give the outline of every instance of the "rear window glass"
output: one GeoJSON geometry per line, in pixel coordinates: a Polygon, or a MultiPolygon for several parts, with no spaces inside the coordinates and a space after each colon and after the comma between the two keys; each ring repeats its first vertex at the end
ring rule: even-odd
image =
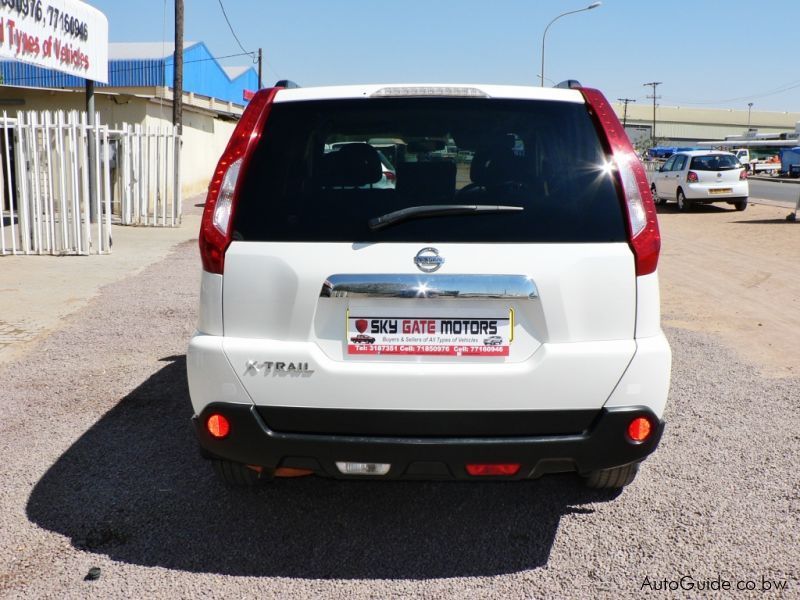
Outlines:
{"type": "Polygon", "coordinates": [[[294,102],[274,104],[259,145],[243,178],[234,223],[234,241],[389,242],[610,242],[626,240],[625,224],[615,182],[585,105],[564,102],[441,98],[408,98],[294,102]],[[369,220],[410,206],[451,205],[503,205],[523,208],[514,212],[438,216],[406,220],[378,230],[369,229],[369,220]]]}
{"type": "Polygon", "coordinates": [[[702,171],[718,171],[742,168],[737,158],[732,155],[706,155],[704,156],[697,156],[693,157],[690,165],[690,169],[702,171]]]}

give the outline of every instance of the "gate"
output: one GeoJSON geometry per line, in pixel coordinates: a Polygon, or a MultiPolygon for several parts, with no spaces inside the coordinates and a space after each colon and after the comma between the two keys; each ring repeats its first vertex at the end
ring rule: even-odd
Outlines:
{"type": "Polygon", "coordinates": [[[111,252],[110,182],[108,164],[108,128],[101,125],[88,125],[86,113],[19,112],[12,118],[4,111],[0,120],[0,164],[0,205],[2,220],[0,231],[0,254],[74,255],[106,254],[111,252]],[[95,194],[90,203],[90,163],[97,166],[92,172],[95,194]],[[95,143],[90,155],[90,139],[95,143]]]}
{"type": "Polygon", "coordinates": [[[95,125],[88,125],[86,112],[17,112],[15,116],[0,112],[0,255],[17,254],[85,255],[111,253],[111,224],[164,227],[179,226],[181,221],[180,162],[180,138],[176,128],[122,124],[116,130],[100,124],[98,114],[95,125]]]}
{"type": "Polygon", "coordinates": [[[174,227],[180,225],[182,213],[179,166],[180,138],[175,127],[144,126],[123,124],[122,128],[109,131],[112,147],[119,159],[115,165],[112,161],[115,182],[114,189],[120,197],[113,202],[112,211],[122,225],[174,227]]]}

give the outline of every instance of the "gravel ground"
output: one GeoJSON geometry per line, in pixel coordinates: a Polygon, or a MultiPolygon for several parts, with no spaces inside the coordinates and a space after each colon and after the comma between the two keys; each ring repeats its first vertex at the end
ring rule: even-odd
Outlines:
{"type": "Polygon", "coordinates": [[[195,320],[200,265],[191,241],[142,273],[104,288],[99,296],[24,357],[0,369],[2,478],[0,489],[0,597],[99,597],[378,598],[411,596],[472,598],[631,597],[642,595],[670,597],[680,594],[652,590],[684,575],[756,586],[756,591],[730,592],[734,597],[800,597],[800,483],[800,379],[764,377],[705,334],[669,329],[674,355],[673,382],[663,445],[644,465],[636,482],[619,495],[586,491],[571,475],[518,483],[337,482],[316,478],[282,480],[256,492],[230,491],[219,484],[194,448],[183,354],[195,320]],[[788,591],[762,593],[763,579],[788,581],[788,591]],[[97,581],[83,581],[91,566],[102,569],[97,581]]]}

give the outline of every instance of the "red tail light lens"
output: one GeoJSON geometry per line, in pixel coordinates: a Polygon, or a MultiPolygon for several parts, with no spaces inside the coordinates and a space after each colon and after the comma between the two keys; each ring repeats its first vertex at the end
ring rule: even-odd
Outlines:
{"type": "Polygon", "coordinates": [[[390,171],[384,171],[383,174],[387,181],[391,183],[395,183],[396,181],[396,174],[390,171]]]}
{"type": "Polygon", "coordinates": [[[260,139],[262,129],[278,87],[258,91],[249,103],[234,131],[219,161],[209,186],[202,219],[199,237],[200,252],[204,270],[211,273],[222,274],[224,269],[224,255],[231,241],[230,226],[235,209],[240,172],[245,169],[253,150],[260,139]]]}
{"type": "Polygon", "coordinates": [[[744,169],[743,168],[740,172],[739,176],[739,180],[746,180],[748,177],[747,171],[744,169]]]}
{"type": "Polygon", "coordinates": [[[629,244],[634,255],[637,276],[649,274],[656,270],[660,251],[660,235],[655,207],[645,171],[629,140],[622,125],[608,102],[600,91],[588,88],[580,88],[607,151],[611,153],[617,166],[624,205],[628,218],[629,244]]]}
{"type": "Polygon", "coordinates": [[[698,174],[692,171],[687,172],[687,182],[691,183],[695,183],[699,181],[698,174]]]}
{"type": "Polygon", "coordinates": [[[218,414],[213,414],[207,419],[206,424],[207,428],[212,437],[219,439],[225,438],[230,433],[230,424],[225,416],[218,414]]]}
{"type": "Polygon", "coordinates": [[[467,473],[472,476],[513,476],[520,470],[520,463],[491,463],[489,464],[467,464],[466,469],[467,473]]]}
{"type": "Polygon", "coordinates": [[[628,437],[634,442],[641,443],[647,440],[650,436],[652,432],[652,426],[649,420],[643,417],[637,417],[631,421],[628,427],[627,432],[628,437]]]}

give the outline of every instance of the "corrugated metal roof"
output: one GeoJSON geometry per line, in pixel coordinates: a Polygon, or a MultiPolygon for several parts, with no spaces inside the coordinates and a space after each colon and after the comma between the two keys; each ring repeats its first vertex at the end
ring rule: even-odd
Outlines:
{"type": "MultiPolygon", "coordinates": [[[[223,67],[202,42],[185,42],[184,47],[184,90],[213,98],[238,104],[245,104],[244,90],[256,90],[258,86],[257,73],[253,67],[223,67]]],[[[168,87],[172,85],[174,68],[172,58],[174,43],[153,42],[149,43],[136,43],[110,44],[108,85],[98,83],[96,87],[168,87]]],[[[86,82],[83,78],[10,60],[0,61],[0,75],[6,85],[50,88],[83,88],[86,82]]]]}
{"type": "MultiPolygon", "coordinates": [[[[169,57],[173,55],[175,46],[174,41],[169,41],[165,42],[131,42],[109,43],[108,50],[108,54],[109,60],[154,59],[160,59],[169,57]]],[[[200,42],[186,41],[183,46],[185,51],[200,42]]]]}

